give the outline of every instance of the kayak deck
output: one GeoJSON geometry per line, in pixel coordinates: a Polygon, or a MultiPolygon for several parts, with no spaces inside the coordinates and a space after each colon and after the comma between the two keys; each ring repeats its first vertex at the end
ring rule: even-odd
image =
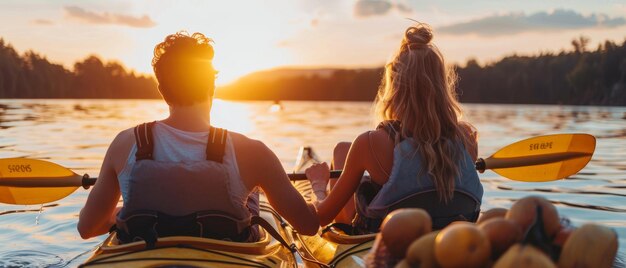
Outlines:
{"type": "MultiPolygon", "coordinates": [[[[194,237],[167,237],[159,239],[155,248],[146,249],[143,241],[135,242],[121,245],[117,243],[116,233],[112,233],[96,250],[93,256],[80,267],[90,267],[94,266],[105,267],[159,267],[164,266],[209,267],[294,267],[298,265],[293,254],[265,231],[260,227],[262,237],[259,241],[246,243],[194,237]]],[[[280,221],[276,215],[266,210],[261,210],[261,216],[269,222],[283,237],[288,233],[280,226],[280,221]]]]}
{"type": "Polygon", "coordinates": [[[350,241],[351,236],[338,234],[334,234],[334,235],[342,238],[341,244],[328,239],[328,235],[305,236],[297,234],[296,239],[301,242],[302,246],[299,250],[308,257],[334,267],[364,267],[366,256],[372,247],[374,242],[375,234],[367,235],[366,241],[350,241]]]}
{"type": "MultiPolygon", "coordinates": [[[[335,228],[330,228],[326,231],[320,230],[316,236],[307,236],[295,233],[294,238],[298,241],[299,251],[307,257],[334,267],[365,267],[365,257],[373,246],[376,234],[358,235],[351,236],[346,234],[335,228]]],[[[314,163],[319,162],[318,158],[310,147],[302,147],[298,154],[295,167],[294,172],[303,172],[306,168],[314,163]]],[[[300,192],[307,202],[313,202],[312,188],[308,180],[293,181],[294,187],[300,192]]],[[[313,263],[308,263],[306,259],[304,261],[307,266],[318,267],[313,263]]]]}

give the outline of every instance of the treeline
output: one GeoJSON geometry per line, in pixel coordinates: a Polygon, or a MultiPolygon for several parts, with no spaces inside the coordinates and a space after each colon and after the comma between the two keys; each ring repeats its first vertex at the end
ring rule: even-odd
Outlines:
{"type": "MultiPolygon", "coordinates": [[[[593,50],[587,50],[589,39],[582,37],[572,41],[573,50],[557,53],[546,53],[536,56],[510,56],[483,66],[471,59],[464,67],[456,66],[459,77],[458,91],[462,102],[487,103],[565,104],[584,105],[626,105],[626,41],[619,45],[608,40],[593,50]]],[[[159,98],[155,79],[151,76],[138,75],[115,62],[104,62],[94,55],[74,64],[72,71],[50,62],[44,57],[32,51],[20,55],[0,38],[0,98],[159,98]]],[[[383,74],[383,68],[366,69],[282,69],[257,72],[243,77],[230,85],[217,89],[217,98],[243,100],[341,100],[370,101],[374,99],[383,74]]]]}
{"type": "Polygon", "coordinates": [[[114,62],[104,62],[95,56],[90,56],[83,60],[74,64],[74,70],[70,71],[58,64],[51,63],[44,57],[32,51],[28,51],[21,56],[16,52],[14,48],[0,38],[0,98],[97,98],[112,99],[135,98],[159,98],[155,80],[149,76],[138,75],[131,71],[127,71],[121,64],[114,62]]]}
{"type": "Polygon", "coordinates": [[[626,40],[620,45],[607,40],[604,44],[599,45],[595,51],[588,51],[587,46],[589,39],[582,37],[572,41],[573,51],[555,54],[547,53],[532,57],[524,56],[511,56],[494,63],[482,67],[473,60],[469,60],[465,68],[458,68],[460,97],[463,102],[496,103],[566,104],[581,105],[611,105],[622,106],[626,105],[626,40]]]}
{"type": "MultiPolygon", "coordinates": [[[[566,104],[579,105],[626,105],[626,41],[620,45],[608,40],[593,51],[587,51],[588,38],[581,37],[572,41],[573,51],[561,51],[559,54],[547,53],[536,56],[508,56],[499,61],[481,66],[474,60],[469,60],[465,67],[456,66],[459,78],[458,85],[461,102],[484,103],[566,104]]],[[[249,75],[240,79],[235,83],[218,92],[219,96],[229,99],[264,100],[351,100],[370,101],[374,99],[382,77],[383,68],[376,69],[330,70],[313,70],[297,76],[290,75],[282,78],[272,75],[265,78],[267,71],[249,75]]]]}

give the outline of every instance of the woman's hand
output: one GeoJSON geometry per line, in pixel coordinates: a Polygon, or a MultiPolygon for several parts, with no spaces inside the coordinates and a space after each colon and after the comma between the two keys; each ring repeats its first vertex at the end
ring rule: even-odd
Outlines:
{"type": "Polygon", "coordinates": [[[318,200],[323,200],[326,196],[326,191],[330,176],[330,169],[327,163],[323,162],[323,163],[314,164],[305,170],[305,173],[311,184],[313,190],[318,200]]]}

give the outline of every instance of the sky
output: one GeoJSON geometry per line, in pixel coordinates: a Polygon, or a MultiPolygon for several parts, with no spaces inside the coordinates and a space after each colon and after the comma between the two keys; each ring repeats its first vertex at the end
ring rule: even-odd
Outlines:
{"type": "Polygon", "coordinates": [[[514,1],[509,0],[437,1],[407,0],[235,0],[211,1],[137,0],[133,1],[3,0],[0,4],[0,36],[21,53],[30,50],[43,54],[52,62],[60,63],[71,69],[73,63],[93,54],[107,60],[114,60],[142,73],[153,73],[150,64],[154,46],[167,35],[178,31],[201,32],[213,39],[216,53],[214,63],[219,72],[217,84],[226,84],[245,74],[259,70],[281,67],[339,67],[346,68],[382,66],[398,47],[405,29],[415,20],[430,24],[434,30],[434,41],[449,62],[463,65],[469,58],[485,64],[513,54],[527,55],[571,49],[571,40],[582,35],[591,38],[590,48],[595,49],[598,43],[610,40],[621,43],[626,39],[626,0],[536,0],[514,1]]]}

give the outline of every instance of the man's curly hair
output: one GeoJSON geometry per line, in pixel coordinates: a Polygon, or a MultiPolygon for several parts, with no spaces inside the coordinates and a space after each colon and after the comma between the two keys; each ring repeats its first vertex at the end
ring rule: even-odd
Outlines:
{"type": "Polygon", "coordinates": [[[186,32],[177,32],[166,37],[164,41],[155,46],[152,64],[155,75],[159,83],[159,90],[167,103],[171,105],[189,105],[207,100],[214,92],[215,71],[212,65],[214,54],[212,40],[201,33],[194,33],[190,35],[186,32]]]}

